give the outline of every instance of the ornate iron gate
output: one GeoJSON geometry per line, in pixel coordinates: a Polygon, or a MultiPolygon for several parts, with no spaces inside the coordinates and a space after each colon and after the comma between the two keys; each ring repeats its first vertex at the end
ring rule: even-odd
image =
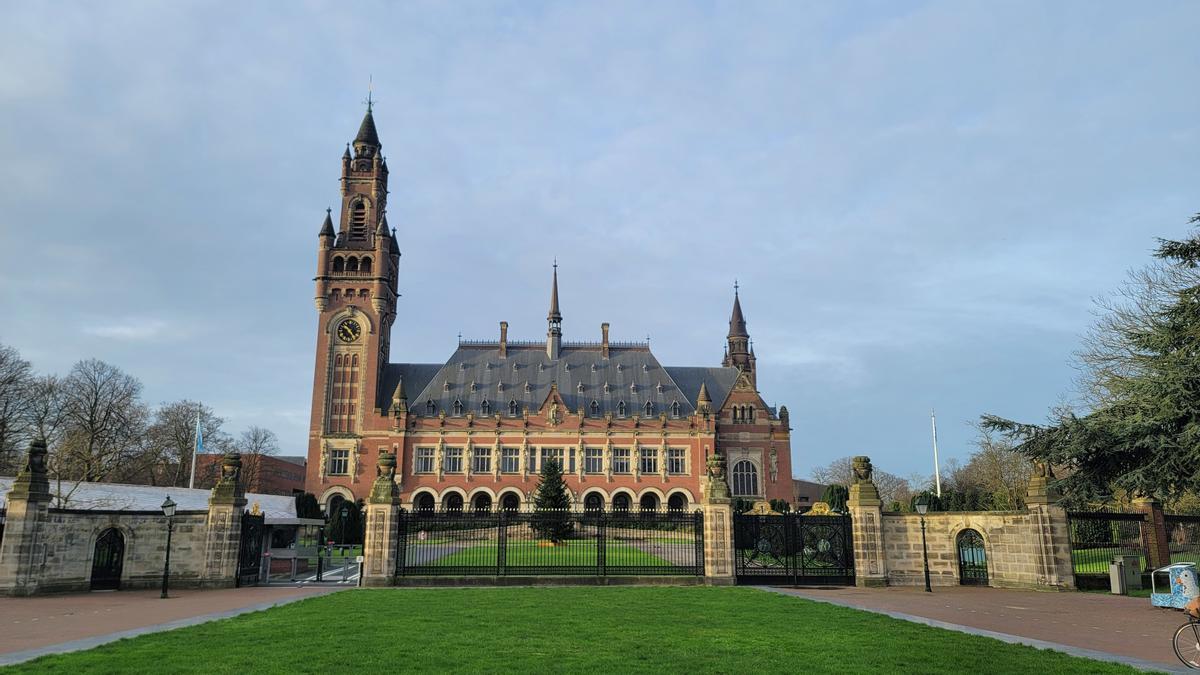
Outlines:
{"type": "Polygon", "coordinates": [[[966,529],[959,533],[956,539],[956,544],[959,566],[959,577],[961,585],[988,585],[988,576],[985,545],[980,533],[972,529],[966,529]]]}
{"type": "Polygon", "coordinates": [[[812,516],[797,514],[773,515],[756,515],[740,514],[734,516],[734,535],[736,578],[738,584],[825,585],[852,585],[854,581],[854,560],[851,521],[849,516],[812,516]]]}
{"type": "Polygon", "coordinates": [[[704,572],[702,512],[570,511],[498,512],[422,511],[401,511],[398,524],[396,575],[401,576],[581,576],[658,575],[703,576],[704,572]]]}
{"type": "Polygon", "coordinates": [[[122,533],[116,528],[110,528],[101,533],[95,544],[90,586],[91,590],[119,590],[123,567],[124,538],[122,533]]]}
{"type": "Polygon", "coordinates": [[[242,517],[241,537],[240,541],[236,581],[236,586],[257,585],[260,579],[262,560],[263,533],[265,516],[244,513],[242,517]]]}

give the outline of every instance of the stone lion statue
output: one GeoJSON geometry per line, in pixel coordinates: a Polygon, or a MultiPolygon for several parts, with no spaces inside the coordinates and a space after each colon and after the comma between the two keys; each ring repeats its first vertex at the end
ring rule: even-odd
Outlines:
{"type": "Polygon", "coordinates": [[[873,469],[870,458],[866,456],[857,456],[852,458],[852,469],[855,483],[869,483],[872,479],[873,469]]]}

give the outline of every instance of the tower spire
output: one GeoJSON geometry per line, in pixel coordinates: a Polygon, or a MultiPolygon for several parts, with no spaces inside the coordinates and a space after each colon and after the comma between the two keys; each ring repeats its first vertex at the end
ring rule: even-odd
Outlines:
{"type": "Polygon", "coordinates": [[[727,367],[736,367],[749,374],[751,381],[755,382],[755,360],[747,327],[740,303],[739,286],[735,279],[734,289],[735,297],[729,324],[729,330],[727,337],[726,354],[724,358],[723,365],[727,367]]]}
{"type": "Polygon", "coordinates": [[[550,359],[558,359],[561,347],[561,339],[562,333],[561,328],[562,316],[559,309],[557,273],[557,262],[555,258],[553,266],[552,289],[550,307],[548,314],[547,354],[550,359]]]}

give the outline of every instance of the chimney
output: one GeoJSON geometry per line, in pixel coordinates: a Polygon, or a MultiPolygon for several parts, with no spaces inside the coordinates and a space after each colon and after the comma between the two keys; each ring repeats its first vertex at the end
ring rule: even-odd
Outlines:
{"type": "Polygon", "coordinates": [[[602,338],[602,346],[601,344],[602,357],[606,359],[609,358],[609,325],[608,321],[601,324],[602,338]]]}
{"type": "Polygon", "coordinates": [[[499,324],[500,328],[499,353],[500,358],[506,358],[507,354],[507,337],[508,323],[502,320],[499,324]]]}

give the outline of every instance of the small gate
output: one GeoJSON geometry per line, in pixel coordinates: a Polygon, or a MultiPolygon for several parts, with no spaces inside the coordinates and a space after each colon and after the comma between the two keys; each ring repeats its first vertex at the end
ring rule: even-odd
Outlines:
{"type": "Polygon", "coordinates": [[[259,584],[262,565],[262,553],[264,524],[265,516],[244,513],[242,517],[241,537],[239,551],[236,581],[236,587],[259,584]]]}
{"type": "Polygon", "coordinates": [[[959,566],[959,579],[961,585],[988,585],[988,574],[984,541],[980,533],[972,529],[965,529],[957,535],[956,542],[959,566]]]}
{"type": "Polygon", "coordinates": [[[123,535],[117,528],[110,528],[101,533],[95,543],[90,586],[91,590],[119,590],[123,567],[124,543],[123,535]]]}
{"type": "Polygon", "coordinates": [[[736,580],[738,584],[797,585],[853,585],[855,577],[851,520],[849,516],[813,516],[797,514],[773,515],[757,515],[739,514],[734,516],[734,533],[736,580]]]}

